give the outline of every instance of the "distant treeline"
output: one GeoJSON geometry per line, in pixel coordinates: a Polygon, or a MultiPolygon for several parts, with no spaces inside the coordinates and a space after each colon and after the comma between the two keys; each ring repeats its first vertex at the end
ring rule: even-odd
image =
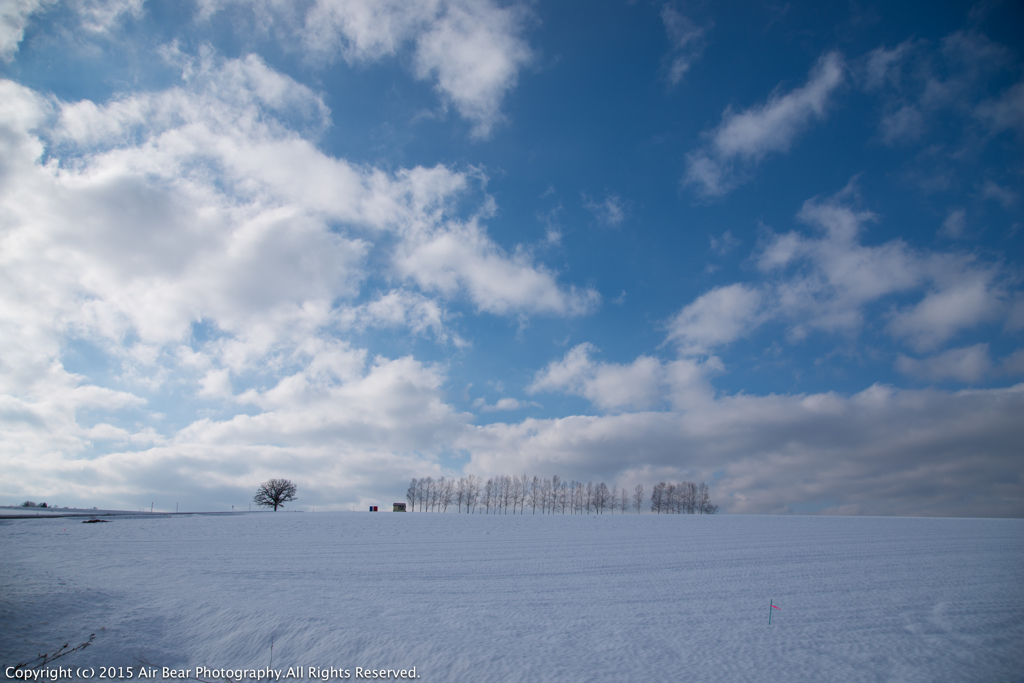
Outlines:
{"type": "MultiPolygon", "coordinates": [[[[485,480],[470,474],[460,478],[413,478],[407,491],[408,511],[445,512],[450,506],[460,513],[523,514],[528,509],[534,514],[601,514],[618,510],[623,514],[632,508],[638,514],[645,503],[644,487],[638,484],[632,491],[616,486],[609,489],[605,483],[566,481],[557,476],[542,479],[536,476],[530,478],[525,474],[521,476],[498,476],[485,480]]],[[[710,502],[709,489],[706,484],[683,481],[678,483],[658,482],[651,494],[651,511],[660,514],[714,514],[719,508],[710,502]]]]}

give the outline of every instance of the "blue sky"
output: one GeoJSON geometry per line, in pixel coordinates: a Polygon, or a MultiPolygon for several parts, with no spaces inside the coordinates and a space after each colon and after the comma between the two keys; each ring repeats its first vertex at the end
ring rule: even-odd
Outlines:
{"type": "Polygon", "coordinates": [[[28,498],[66,505],[214,509],[246,504],[259,481],[283,475],[299,483],[300,507],[343,510],[401,499],[410,477],[526,473],[631,486],[666,480],[708,481],[723,512],[1015,516],[1024,514],[1020,443],[1024,442],[1024,230],[1024,63],[1019,47],[1024,11],[1013,2],[923,4],[425,1],[421,2],[213,0],[191,2],[26,0],[0,8],[0,260],[0,336],[0,453],[6,473],[0,489],[9,504],[28,498]]]}

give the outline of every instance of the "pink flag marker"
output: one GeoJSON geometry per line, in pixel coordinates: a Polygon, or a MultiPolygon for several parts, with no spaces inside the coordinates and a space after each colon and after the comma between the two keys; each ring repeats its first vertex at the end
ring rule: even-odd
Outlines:
{"type": "Polygon", "coordinates": [[[773,607],[775,609],[782,609],[778,606],[774,606],[772,603],[771,607],[773,607]]]}
{"type": "MultiPolygon", "coordinates": [[[[772,599],[770,602],[770,607],[774,609],[780,609],[779,607],[774,605],[772,599]]],[[[772,612],[770,608],[769,615],[769,621],[768,623],[770,626],[771,622],[771,617],[773,613],[772,612]]]]}

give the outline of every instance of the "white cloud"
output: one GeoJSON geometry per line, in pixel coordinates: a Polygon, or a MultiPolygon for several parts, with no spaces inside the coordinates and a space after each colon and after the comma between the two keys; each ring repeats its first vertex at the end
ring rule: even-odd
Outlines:
{"type": "Polygon", "coordinates": [[[992,199],[998,202],[1006,209],[1010,209],[1016,204],[1019,197],[1017,193],[1012,190],[991,181],[986,181],[982,188],[982,197],[986,199],[992,199]]]}
{"type": "Polygon", "coordinates": [[[1020,375],[1024,374],[1024,348],[1015,351],[1003,359],[1001,363],[1001,368],[1002,372],[1008,375],[1020,375]]]}
{"type": "Polygon", "coordinates": [[[692,65],[701,55],[706,45],[705,35],[711,26],[699,26],[687,17],[670,5],[666,4],[662,9],[661,17],[672,46],[669,58],[668,80],[670,84],[674,85],[678,84],[690,69],[692,65]]]}
{"type": "Polygon", "coordinates": [[[457,347],[464,348],[470,344],[446,327],[445,322],[448,317],[447,311],[435,300],[418,293],[402,289],[387,292],[368,302],[359,306],[340,309],[337,313],[338,324],[341,330],[352,329],[362,331],[369,328],[387,328],[404,327],[417,336],[429,333],[440,342],[452,341],[457,347]]]}
{"type": "Polygon", "coordinates": [[[1019,132],[1024,132],[1024,81],[1010,87],[996,99],[987,100],[979,104],[976,111],[976,115],[991,126],[992,131],[996,133],[1015,129],[1019,132]]]}
{"type": "Polygon", "coordinates": [[[1024,516],[1024,494],[1019,475],[1019,445],[1024,437],[1024,384],[1005,389],[946,392],[933,390],[909,391],[876,385],[849,397],[833,393],[780,396],[732,396],[704,402],[685,412],[636,412],[599,416],[579,416],[468,428],[458,444],[473,454],[465,472],[484,475],[523,471],[574,479],[650,485],[660,480],[708,481],[712,486],[712,499],[730,513],[785,513],[797,502],[836,501],[825,513],[899,515],[1024,516]]]}
{"type": "Polygon", "coordinates": [[[339,342],[313,339],[294,353],[300,370],[283,376],[271,388],[249,390],[239,397],[256,409],[254,414],[237,414],[224,419],[199,419],[165,438],[148,428],[134,432],[104,423],[82,431],[79,437],[121,442],[130,449],[81,459],[5,438],[2,444],[5,469],[4,495],[33,491],[81,502],[100,500],[128,508],[141,497],[161,499],[166,510],[168,491],[173,491],[185,509],[225,509],[230,503],[243,504],[251,498],[253,483],[284,474],[299,484],[301,501],[325,509],[340,509],[339,503],[385,492],[412,476],[438,475],[441,470],[433,459],[459,436],[472,415],[455,412],[442,398],[443,371],[438,367],[421,363],[410,357],[367,360],[367,353],[339,342]]]}
{"type": "Polygon", "coordinates": [[[880,124],[882,141],[889,145],[905,142],[917,141],[923,134],[925,129],[924,118],[920,110],[914,105],[904,105],[894,111],[884,115],[880,124]]]}
{"type": "Polygon", "coordinates": [[[962,162],[965,152],[973,156],[986,141],[977,137],[978,121],[986,128],[990,137],[1007,130],[1024,130],[1024,83],[1014,84],[995,97],[990,97],[988,86],[992,78],[1013,61],[1012,51],[976,31],[955,31],[944,37],[937,49],[926,40],[908,40],[891,50],[880,47],[868,54],[857,71],[863,89],[881,100],[880,138],[887,145],[926,142],[929,131],[947,128],[949,116],[953,117],[957,131],[965,134],[961,140],[945,138],[930,154],[946,155],[962,162]]]}
{"type": "Polygon", "coordinates": [[[915,49],[915,44],[911,41],[906,41],[889,50],[883,46],[875,49],[866,56],[861,74],[866,90],[876,90],[887,85],[894,87],[900,87],[902,80],[902,70],[908,55],[915,49]]]}
{"type": "Polygon", "coordinates": [[[521,312],[574,316],[588,314],[596,308],[601,298],[594,289],[581,290],[571,287],[566,291],[558,287],[554,274],[543,267],[533,265],[530,255],[521,249],[510,255],[487,237],[477,218],[463,223],[450,222],[435,229],[408,231],[395,253],[394,268],[400,276],[410,279],[425,290],[449,296],[464,290],[478,310],[498,314],[521,312]]]}
{"type": "Polygon", "coordinates": [[[931,291],[916,305],[895,312],[888,326],[891,333],[906,340],[912,347],[919,351],[935,349],[961,330],[996,320],[1005,315],[1006,309],[1003,292],[993,284],[994,272],[969,267],[973,264],[956,263],[953,259],[935,259],[940,262],[944,260],[952,267],[961,266],[961,273],[955,272],[939,281],[939,287],[931,291]]]}
{"type": "Polygon", "coordinates": [[[668,339],[678,345],[683,353],[692,354],[709,353],[712,349],[736,340],[758,326],[763,319],[764,294],[757,289],[741,283],[716,288],[702,295],[681,310],[669,323],[668,339]]]}
{"type": "Polygon", "coordinates": [[[89,439],[104,441],[126,441],[130,438],[127,430],[105,423],[100,423],[85,431],[89,439]]]}
{"type": "Polygon", "coordinates": [[[604,201],[596,203],[591,200],[584,194],[584,207],[591,212],[600,223],[606,226],[615,227],[619,225],[625,220],[627,209],[625,202],[616,194],[611,194],[606,197],[604,201]]]}
{"type": "MultiPolygon", "coordinates": [[[[79,28],[95,33],[105,33],[116,27],[127,17],[139,18],[142,14],[144,0],[68,0],[64,4],[77,16],[79,28]]],[[[0,60],[11,61],[14,57],[24,36],[24,31],[33,15],[47,10],[52,6],[58,4],[58,0],[4,0],[0,5],[0,60]]]]}
{"type": "Polygon", "coordinates": [[[202,397],[215,399],[220,398],[231,398],[233,395],[230,373],[228,369],[210,369],[199,382],[200,387],[199,394],[202,397]]]}
{"type": "Polygon", "coordinates": [[[498,400],[493,404],[487,404],[483,397],[474,401],[474,406],[483,412],[513,411],[520,410],[530,407],[540,407],[540,404],[532,401],[521,401],[517,399],[509,397],[505,397],[498,400]]]}
{"type": "Polygon", "coordinates": [[[681,360],[664,363],[653,357],[642,355],[628,365],[594,361],[590,356],[598,350],[591,343],[584,343],[572,348],[560,361],[553,361],[543,370],[538,373],[527,389],[528,393],[561,392],[583,397],[602,410],[644,409],[657,407],[669,400],[677,408],[685,408],[710,398],[712,393],[706,376],[712,371],[722,369],[716,357],[702,364],[691,360],[681,360]]]}
{"type": "Polygon", "coordinates": [[[897,359],[896,367],[902,373],[933,381],[939,381],[951,379],[966,383],[978,382],[987,377],[992,369],[988,343],[980,343],[969,347],[950,349],[940,354],[921,360],[913,359],[901,354],[897,359]]]}
{"type": "Polygon", "coordinates": [[[491,0],[318,0],[304,7],[268,0],[203,0],[200,15],[209,16],[224,6],[239,4],[252,6],[260,17],[266,17],[263,23],[285,33],[284,38],[313,58],[330,60],[339,55],[350,62],[369,62],[397,56],[407,43],[412,46],[412,67],[417,79],[433,82],[443,99],[472,124],[472,136],[486,139],[504,119],[501,109],[502,101],[515,86],[521,69],[533,61],[533,52],[523,37],[528,11],[523,4],[502,6],[491,0]]]}
{"type": "Polygon", "coordinates": [[[736,114],[729,108],[723,114],[722,121],[715,130],[704,134],[709,140],[703,147],[690,153],[687,158],[688,168],[685,181],[695,185],[700,193],[707,196],[723,195],[740,182],[740,175],[771,153],[788,151],[795,140],[813,120],[824,118],[831,96],[843,83],[845,69],[842,58],[838,53],[833,52],[822,56],[811,72],[807,84],[782,95],[774,92],[765,103],[736,114]]]}
{"type": "Polygon", "coordinates": [[[668,338],[685,354],[707,353],[742,337],[764,323],[775,320],[789,324],[789,338],[800,341],[811,331],[856,334],[863,328],[866,306],[894,295],[917,293],[921,298],[915,303],[890,310],[885,330],[918,351],[934,350],[963,330],[1002,319],[1014,320],[1006,275],[998,265],[982,263],[976,256],[960,252],[945,253],[915,250],[899,239],[871,246],[861,244],[865,225],[878,220],[874,214],[850,206],[855,189],[852,185],[831,198],[807,200],[796,217],[817,230],[817,236],[794,231],[782,234],[769,233],[754,254],[756,267],[767,277],[761,283],[735,284],[714,288],[686,306],[668,322],[668,338]]]}
{"type": "Polygon", "coordinates": [[[875,246],[863,246],[859,240],[864,224],[877,218],[869,212],[852,210],[845,202],[849,189],[825,201],[816,199],[807,201],[797,217],[824,232],[822,238],[812,239],[793,233],[773,237],[763,251],[758,264],[768,273],[791,264],[810,264],[813,270],[802,274],[798,271],[775,286],[780,312],[811,327],[827,331],[857,331],[863,323],[863,309],[866,304],[896,293],[927,289],[925,296],[915,307],[895,312],[888,328],[894,335],[908,340],[918,349],[932,348],[960,330],[991,319],[1001,308],[1003,293],[994,283],[995,271],[966,254],[915,251],[898,239],[875,246]]]}
{"type": "Polygon", "coordinates": [[[717,238],[713,236],[709,237],[710,250],[719,256],[724,256],[740,245],[742,241],[733,236],[731,230],[726,230],[721,236],[717,238]]]}
{"type": "MultiPolygon", "coordinates": [[[[509,256],[489,238],[478,219],[462,222],[449,215],[449,201],[467,187],[467,176],[444,168],[403,170],[391,176],[326,156],[271,115],[282,111],[316,123],[327,116],[319,97],[251,57],[218,63],[208,58],[191,66],[189,87],[130,97],[99,107],[87,101],[59,106],[50,149],[77,155],[67,168],[39,165],[36,160],[47,141],[34,138],[25,128],[45,122],[48,102],[9,83],[8,123],[19,126],[19,153],[6,156],[22,162],[7,188],[6,210],[14,223],[37,237],[19,246],[33,253],[11,252],[20,259],[45,258],[62,262],[62,284],[85,298],[66,323],[116,337],[130,325],[145,340],[161,343],[183,338],[194,320],[210,317],[229,333],[248,330],[274,308],[314,325],[324,323],[334,298],[355,295],[365,272],[364,261],[379,230],[399,236],[393,262],[400,275],[449,296],[465,291],[484,311],[578,313],[592,309],[597,293],[561,289],[550,271],[534,264],[524,251],[509,256]],[[122,147],[127,138],[142,141],[122,147]]],[[[420,305],[422,315],[438,317],[420,305]]]]}
{"type": "Polygon", "coordinates": [[[173,441],[178,444],[257,445],[272,443],[280,445],[317,447],[337,442],[356,450],[390,452],[432,451],[442,448],[469,417],[457,413],[441,399],[440,389],[444,376],[440,368],[423,364],[410,357],[391,359],[377,357],[368,365],[365,352],[334,341],[310,340],[297,354],[302,370],[283,377],[272,387],[263,391],[252,389],[239,396],[240,400],[258,407],[262,411],[254,415],[240,414],[223,421],[199,420],[178,433],[173,441]]]}
{"type": "Polygon", "coordinates": [[[964,209],[954,209],[949,211],[946,218],[943,222],[941,231],[944,236],[956,239],[964,236],[966,229],[966,213],[964,209]]]}
{"type": "Polygon", "coordinates": [[[7,0],[0,4],[0,60],[11,61],[17,52],[24,35],[24,30],[33,14],[53,4],[57,0],[7,0]]]}
{"type": "Polygon", "coordinates": [[[143,13],[144,0],[72,0],[71,4],[79,16],[82,28],[95,32],[105,32],[109,31],[123,21],[125,17],[140,18],[143,13]]]}
{"type": "Polygon", "coordinates": [[[392,462],[400,473],[433,472],[431,460],[469,418],[453,411],[441,398],[442,370],[410,358],[376,358],[366,370],[365,352],[328,340],[348,329],[400,327],[459,345],[466,344],[446,326],[447,312],[435,295],[468,298],[481,310],[512,315],[585,313],[597,305],[597,292],[565,287],[521,247],[510,253],[492,241],[480,220],[494,210],[487,196],[478,215],[464,221],[454,209],[475,176],[439,166],[386,172],[325,155],[310,142],[330,120],[318,94],[267,67],[260,59],[218,60],[206,52],[192,61],[168,51],[184,65],[185,79],[176,87],[115,98],[105,104],[61,102],[8,81],[0,81],[0,335],[5,357],[0,373],[0,450],[22,487],[53,490],[46,477],[64,477],[66,494],[127,501],[132,475],[162,487],[162,477],[208,470],[212,487],[270,471],[277,457],[326,468],[325,480],[344,489],[348,476],[383,477],[376,462],[392,462]],[[74,376],[61,364],[68,344],[88,344],[115,367],[109,374],[74,376]],[[149,392],[179,392],[197,401],[183,400],[173,426],[142,398],[149,392]],[[355,305],[369,274],[406,284],[355,305]],[[101,439],[129,450],[94,458],[90,439],[101,439]],[[192,411],[216,415],[179,429],[192,411]],[[330,465],[342,442],[352,453],[330,465]]]}

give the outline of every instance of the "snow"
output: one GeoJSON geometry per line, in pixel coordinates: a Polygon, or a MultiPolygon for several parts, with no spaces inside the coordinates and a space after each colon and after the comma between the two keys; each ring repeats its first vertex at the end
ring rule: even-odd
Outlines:
{"type": "Polygon", "coordinates": [[[268,512],[251,514],[120,516],[103,525],[72,518],[3,520],[0,526],[0,659],[5,666],[97,635],[93,646],[55,662],[67,666],[139,666],[138,658],[173,668],[258,668],[321,667],[346,669],[415,667],[422,681],[629,681],[690,679],[704,681],[1024,681],[1024,520],[720,515],[513,516],[438,514],[268,512]],[[768,626],[769,601],[779,606],[768,626]]]}

